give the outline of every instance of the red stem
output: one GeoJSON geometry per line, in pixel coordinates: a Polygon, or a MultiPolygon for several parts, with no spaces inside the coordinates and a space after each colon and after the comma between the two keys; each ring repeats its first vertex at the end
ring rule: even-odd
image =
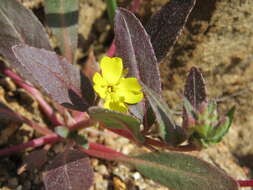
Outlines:
{"type": "Polygon", "coordinates": [[[243,187],[253,187],[253,180],[239,180],[237,181],[240,186],[243,187]]]}
{"type": "Polygon", "coordinates": [[[59,140],[59,137],[56,135],[47,135],[49,136],[45,136],[35,139],[34,139],[26,143],[20,145],[14,146],[4,149],[0,150],[0,156],[2,156],[14,153],[18,151],[20,151],[30,147],[34,147],[33,148],[44,145],[44,144],[53,143],[59,140]]]}
{"type": "Polygon", "coordinates": [[[116,51],[115,40],[113,40],[109,49],[107,52],[107,56],[112,57],[114,56],[116,51]]]}
{"type": "Polygon", "coordinates": [[[131,12],[136,13],[137,13],[140,7],[142,0],[132,0],[132,4],[130,10],[131,12]]]}
{"type": "MultiPolygon", "coordinates": [[[[1,156],[14,153],[25,149],[31,147],[35,148],[36,147],[41,146],[45,144],[52,143],[54,143],[58,141],[63,138],[60,137],[55,133],[51,130],[47,128],[44,128],[40,126],[36,123],[32,121],[28,120],[26,121],[30,124],[28,125],[36,125],[32,127],[35,129],[39,132],[47,136],[45,136],[35,139],[23,144],[10,147],[0,150],[0,156],[1,156]],[[44,129],[41,129],[42,128],[44,129]]],[[[77,129],[90,126],[93,122],[92,120],[88,119],[81,121],[71,126],[69,126],[70,130],[77,130],[77,129]]]]}
{"type": "Polygon", "coordinates": [[[26,90],[32,95],[36,98],[40,105],[43,111],[50,119],[55,126],[64,124],[61,122],[54,113],[54,111],[51,107],[44,99],[39,91],[30,85],[28,84],[19,77],[16,73],[11,70],[7,68],[1,68],[1,70],[5,75],[9,77],[18,85],[26,90]]]}

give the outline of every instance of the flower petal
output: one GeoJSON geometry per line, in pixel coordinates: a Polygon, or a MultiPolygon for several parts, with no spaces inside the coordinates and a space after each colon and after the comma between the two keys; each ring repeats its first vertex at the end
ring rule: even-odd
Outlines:
{"type": "Polygon", "coordinates": [[[143,98],[144,96],[141,90],[141,86],[136,78],[122,78],[120,81],[119,85],[117,87],[117,92],[116,92],[118,96],[120,96],[124,97],[124,102],[131,104],[134,104],[140,102],[143,98]]]}
{"type": "Polygon", "coordinates": [[[128,109],[127,105],[120,101],[111,101],[113,100],[109,97],[107,98],[106,99],[106,100],[104,104],[104,108],[114,111],[122,112],[123,113],[127,113],[128,109]]]}
{"type": "Polygon", "coordinates": [[[106,81],[105,80],[100,74],[96,72],[93,77],[94,87],[93,87],[96,92],[97,92],[100,97],[104,99],[106,96],[107,86],[108,86],[106,81]]]}
{"type": "Polygon", "coordinates": [[[93,87],[97,94],[103,99],[105,99],[106,95],[107,88],[104,87],[100,85],[94,85],[93,87]]]}
{"type": "Polygon", "coordinates": [[[122,75],[123,69],[122,59],[118,57],[115,57],[111,58],[106,56],[102,58],[100,65],[102,71],[102,75],[107,82],[110,84],[108,85],[116,85],[119,81],[122,75]]]}

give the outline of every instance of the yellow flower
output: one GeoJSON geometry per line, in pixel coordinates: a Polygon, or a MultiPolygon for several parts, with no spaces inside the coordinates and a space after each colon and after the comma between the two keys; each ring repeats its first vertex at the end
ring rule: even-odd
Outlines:
{"type": "Polygon", "coordinates": [[[130,77],[132,78],[124,78],[123,69],[122,59],[118,57],[111,58],[106,56],[101,59],[100,66],[103,75],[97,72],[95,73],[93,79],[94,85],[94,89],[101,98],[105,100],[104,107],[105,108],[115,111],[126,113],[128,109],[127,104],[135,104],[139,102],[143,99],[143,94],[141,90],[141,86],[136,78],[130,77]]]}

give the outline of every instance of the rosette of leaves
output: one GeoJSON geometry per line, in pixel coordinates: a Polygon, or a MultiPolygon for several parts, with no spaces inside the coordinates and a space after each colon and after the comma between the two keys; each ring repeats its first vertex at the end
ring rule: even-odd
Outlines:
{"type": "MultiPolygon", "coordinates": [[[[116,54],[123,59],[124,67],[129,69],[129,75],[138,79],[143,85],[143,90],[146,97],[142,102],[131,106],[128,114],[119,113],[93,106],[95,97],[92,84],[88,78],[76,66],[72,65],[77,45],[78,1],[64,0],[60,1],[54,0],[45,0],[45,6],[49,26],[55,35],[63,57],[59,56],[51,49],[47,34],[38,20],[31,11],[25,8],[17,0],[1,0],[0,7],[0,54],[10,62],[10,66],[14,69],[25,79],[41,89],[56,102],[67,109],[88,113],[91,118],[98,121],[100,125],[132,140],[140,145],[153,146],[153,141],[145,134],[156,119],[159,128],[160,144],[179,150],[182,142],[197,136],[195,131],[188,134],[187,125],[178,126],[174,120],[170,110],[161,96],[161,86],[159,70],[159,63],[166,55],[175,42],[186,22],[187,18],[195,4],[195,0],[171,0],[159,11],[153,15],[145,28],[135,15],[125,9],[117,9],[115,16],[115,36],[116,54]]],[[[168,153],[158,152],[143,154],[133,157],[109,154],[95,150],[86,153],[106,159],[121,161],[132,165],[144,175],[170,188],[180,190],[234,190],[238,189],[237,183],[222,171],[192,156],[173,152],[168,153]]],[[[93,174],[88,157],[79,151],[70,149],[59,154],[47,168],[43,178],[47,190],[89,189],[93,180],[93,174]]],[[[55,130],[59,136],[71,141],[76,141],[81,138],[82,143],[86,142],[83,137],[69,131],[64,127],[60,127],[55,130]]],[[[217,141],[225,134],[218,130],[212,135],[198,132],[205,141],[210,140],[217,141]]],[[[222,119],[217,125],[212,121],[210,125],[218,129],[220,125],[225,125],[222,119]]],[[[195,115],[199,110],[192,111],[193,105],[189,99],[191,106],[186,111],[195,115]]],[[[213,110],[212,115],[208,114],[205,118],[215,115],[213,110]]],[[[8,110],[5,114],[12,113],[8,110]]]]}
{"type": "Polygon", "coordinates": [[[225,135],[228,131],[232,123],[235,107],[232,107],[225,115],[220,117],[218,113],[217,106],[217,102],[207,101],[206,90],[205,85],[203,77],[201,73],[197,68],[193,67],[190,71],[186,82],[184,96],[185,96],[184,103],[183,126],[190,140],[199,145],[204,147],[208,147],[208,145],[220,142],[225,135]]]}

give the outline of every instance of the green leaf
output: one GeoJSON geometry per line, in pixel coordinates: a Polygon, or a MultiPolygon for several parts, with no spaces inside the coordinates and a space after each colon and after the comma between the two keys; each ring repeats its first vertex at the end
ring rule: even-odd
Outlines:
{"type": "Polygon", "coordinates": [[[58,126],[54,129],[57,134],[62,137],[67,139],[71,139],[75,141],[76,143],[84,148],[88,148],[88,142],[87,138],[83,135],[82,134],[78,134],[78,131],[70,131],[68,127],[62,126],[58,126]]]}
{"type": "Polygon", "coordinates": [[[69,62],[73,62],[74,61],[74,57],[77,46],[78,28],[78,19],[79,1],[77,0],[46,0],[45,3],[45,10],[47,19],[47,23],[48,25],[52,30],[52,31],[56,38],[60,49],[63,55],[67,58],[69,62]]]}
{"type": "Polygon", "coordinates": [[[222,170],[213,166],[206,162],[189,155],[173,152],[168,153],[148,153],[139,155],[125,160],[127,162],[135,166],[140,173],[149,178],[153,180],[174,190],[238,190],[238,186],[236,181],[230,177],[222,170]]]}
{"type": "Polygon", "coordinates": [[[72,139],[79,145],[86,149],[88,148],[88,141],[86,137],[82,134],[80,134],[76,131],[72,131],[69,135],[68,139],[69,138],[72,139]]]}
{"type": "Polygon", "coordinates": [[[157,121],[159,125],[160,135],[162,139],[166,141],[166,143],[167,143],[174,146],[180,143],[184,140],[184,133],[181,127],[177,126],[175,123],[170,110],[168,107],[166,102],[155,92],[146,86],[147,85],[142,84],[145,94],[150,104],[157,119],[157,121]]]}
{"type": "Polygon", "coordinates": [[[227,113],[225,117],[223,122],[219,125],[212,131],[213,135],[210,139],[212,143],[216,143],[220,142],[225,135],[226,135],[229,130],[230,126],[231,126],[235,110],[235,107],[232,107],[227,113]]]}
{"type": "Polygon", "coordinates": [[[117,1],[115,0],[106,0],[107,10],[108,14],[111,24],[115,23],[114,22],[114,18],[117,7],[117,1]]]}
{"type": "Polygon", "coordinates": [[[107,128],[112,129],[117,129],[126,130],[133,134],[136,140],[142,143],[143,143],[145,139],[144,138],[140,132],[140,130],[141,122],[137,119],[133,117],[122,113],[116,112],[101,108],[97,107],[90,107],[88,111],[92,119],[96,120],[103,123],[107,128]]]}
{"type": "Polygon", "coordinates": [[[58,127],[54,127],[56,128],[54,129],[56,133],[57,134],[62,137],[65,138],[67,138],[69,136],[70,132],[68,127],[62,126],[56,126],[58,127]]]}

